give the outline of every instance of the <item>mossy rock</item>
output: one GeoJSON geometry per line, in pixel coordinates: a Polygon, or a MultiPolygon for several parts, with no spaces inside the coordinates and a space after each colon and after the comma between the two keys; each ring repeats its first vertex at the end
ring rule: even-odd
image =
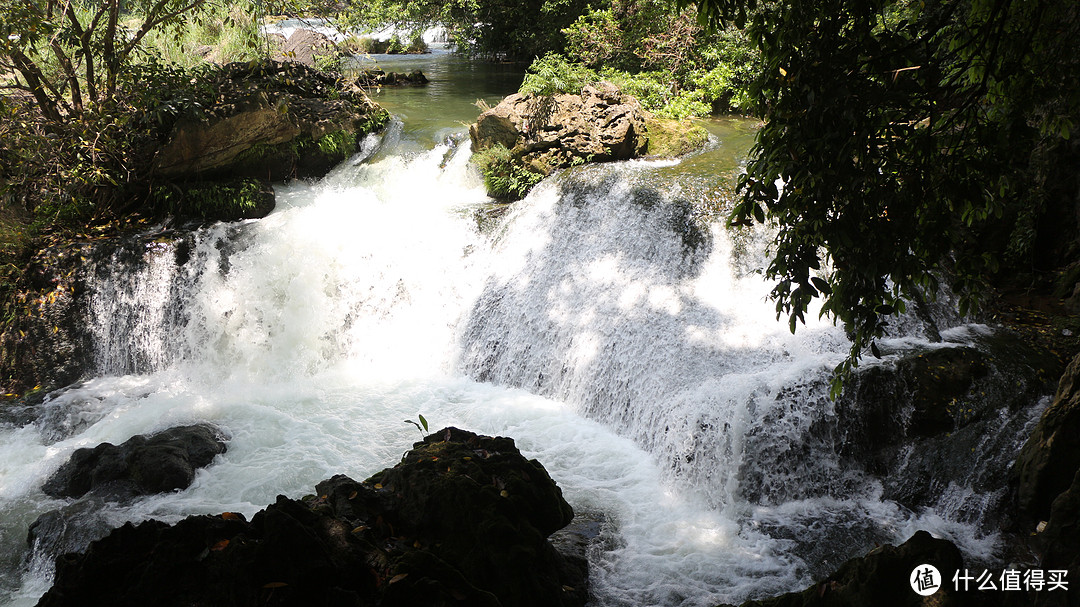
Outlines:
{"type": "Polygon", "coordinates": [[[157,176],[177,181],[247,177],[276,181],[292,178],[319,178],[355,151],[360,137],[381,130],[390,120],[389,114],[355,86],[334,76],[294,63],[257,62],[250,64],[233,64],[223,67],[217,82],[220,94],[213,105],[206,107],[201,116],[177,122],[155,157],[154,165],[157,176]]]}
{"type": "Polygon", "coordinates": [[[653,157],[679,157],[702,149],[708,141],[708,131],[700,125],[690,120],[675,120],[651,116],[646,119],[646,127],[648,135],[647,154],[653,157]]]}

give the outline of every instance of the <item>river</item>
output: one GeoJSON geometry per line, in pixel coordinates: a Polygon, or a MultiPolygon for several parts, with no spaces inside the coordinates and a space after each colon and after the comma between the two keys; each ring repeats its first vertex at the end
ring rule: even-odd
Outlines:
{"type": "MultiPolygon", "coordinates": [[[[720,207],[754,135],[754,122],[733,117],[708,121],[713,140],[708,151],[682,161],[637,161],[577,168],[551,177],[501,219],[477,220],[491,205],[469,160],[466,124],[475,120],[477,98],[493,104],[520,84],[520,67],[473,63],[440,51],[421,57],[375,57],[380,67],[395,71],[425,70],[431,85],[372,92],[397,119],[384,137],[367,140],[364,154],[346,162],[320,182],[277,185],[278,208],[265,219],[203,227],[195,235],[185,264],[168,241],[147,248],[138,272],[105,263],[98,270],[87,318],[97,337],[98,376],[49,396],[32,422],[0,425],[0,605],[32,605],[51,583],[50,558],[26,550],[26,528],[39,515],[66,503],[43,495],[39,486],[77,449],[197,421],[213,422],[229,435],[229,451],[198,475],[190,489],[104,509],[110,523],[233,511],[251,515],[281,495],[309,494],[317,482],[340,472],[360,480],[396,462],[420,435],[408,422],[422,415],[436,428],[450,425],[514,438],[525,454],[542,462],[576,510],[603,522],[589,554],[596,606],[704,606],[759,597],[804,587],[821,558],[792,537],[836,547],[835,564],[879,541],[903,541],[918,527],[953,538],[969,553],[988,552],[991,540],[941,512],[909,512],[880,496],[880,486],[856,470],[845,470],[827,450],[793,464],[779,455],[804,442],[813,423],[836,416],[826,394],[828,374],[849,348],[842,330],[815,316],[794,335],[777,319],[761,274],[769,232],[732,236],[701,207],[720,207]],[[849,531],[823,536],[822,526],[849,531]]],[[[950,334],[960,342],[979,328],[959,327],[950,334]]]]}

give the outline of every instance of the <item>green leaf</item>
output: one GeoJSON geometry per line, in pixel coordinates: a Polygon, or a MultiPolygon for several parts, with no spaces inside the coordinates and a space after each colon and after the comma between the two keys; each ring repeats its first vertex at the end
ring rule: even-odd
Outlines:
{"type": "Polygon", "coordinates": [[[419,414],[418,413],[418,418],[423,427],[424,431],[429,431],[429,426],[427,421],[423,415],[419,414]]]}
{"type": "Polygon", "coordinates": [[[753,208],[753,214],[756,220],[760,223],[765,223],[765,214],[763,210],[760,205],[754,204],[752,208],[753,208]]]}

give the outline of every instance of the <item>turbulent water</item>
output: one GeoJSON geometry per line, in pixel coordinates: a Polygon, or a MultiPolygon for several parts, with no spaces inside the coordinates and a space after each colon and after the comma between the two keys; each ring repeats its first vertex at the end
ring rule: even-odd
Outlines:
{"type": "Polygon", "coordinates": [[[817,320],[793,335],[774,316],[760,272],[767,235],[736,241],[695,212],[699,180],[674,178],[681,168],[673,163],[635,162],[580,168],[547,180],[505,217],[480,221],[488,202],[458,129],[440,126],[421,141],[400,124],[319,183],[279,186],[277,211],[261,220],[211,226],[184,237],[163,237],[146,245],[135,269],[114,259],[99,261],[87,312],[97,344],[98,377],[49,396],[31,423],[0,425],[0,603],[31,606],[52,581],[48,558],[25,551],[26,528],[37,516],[66,502],[45,497],[39,486],[76,449],[196,421],[212,421],[229,435],[229,449],[186,490],[104,509],[110,523],[237,510],[249,516],[281,495],[304,496],[321,480],[342,472],[359,480],[395,462],[420,434],[404,421],[422,414],[436,427],[451,425],[515,438],[524,452],[544,464],[576,510],[603,521],[590,553],[596,605],[711,605],[792,590],[808,582],[814,565],[861,550],[867,542],[903,540],[920,526],[954,538],[970,553],[990,550],[992,542],[945,510],[911,513],[882,498],[880,485],[849,469],[813,438],[837,416],[826,396],[828,372],[849,348],[841,330],[817,320]]]}

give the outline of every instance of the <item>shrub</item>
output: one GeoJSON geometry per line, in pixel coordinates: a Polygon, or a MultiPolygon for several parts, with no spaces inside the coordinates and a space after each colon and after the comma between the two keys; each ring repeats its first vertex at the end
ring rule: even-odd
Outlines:
{"type": "Polygon", "coordinates": [[[565,57],[556,53],[550,53],[541,58],[536,58],[530,66],[519,90],[523,94],[552,95],[562,93],[579,94],[586,85],[600,81],[596,72],[581,64],[569,62],[565,57]]]}

